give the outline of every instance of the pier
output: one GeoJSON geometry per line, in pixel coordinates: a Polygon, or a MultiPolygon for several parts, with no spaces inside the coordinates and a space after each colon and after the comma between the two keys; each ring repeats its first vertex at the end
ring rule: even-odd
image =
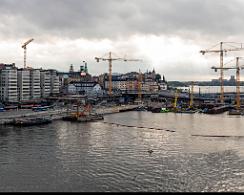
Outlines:
{"type": "MultiPolygon", "coordinates": [[[[60,109],[55,109],[57,110],[52,109],[45,111],[39,112],[35,112],[31,110],[24,110],[12,111],[8,111],[0,113],[0,125],[8,124],[12,122],[14,118],[15,119],[29,118],[46,117],[50,117],[51,120],[60,120],[67,115],[72,112],[76,112],[76,110],[74,109],[70,109],[68,110],[64,108],[60,109]]],[[[122,112],[129,111],[133,110],[139,106],[137,105],[126,105],[124,106],[116,106],[108,108],[98,108],[94,110],[95,115],[96,114],[100,114],[105,115],[117,113],[122,112]]]]}

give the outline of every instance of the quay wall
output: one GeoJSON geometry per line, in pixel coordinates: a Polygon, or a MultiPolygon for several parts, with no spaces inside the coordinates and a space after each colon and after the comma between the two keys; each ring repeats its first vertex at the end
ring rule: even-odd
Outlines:
{"type": "MultiPolygon", "coordinates": [[[[31,110],[24,110],[12,111],[8,111],[0,113],[0,124],[7,124],[13,121],[13,119],[29,118],[42,117],[49,117],[53,120],[58,120],[62,119],[62,117],[66,116],[71,112],[76,112],[75,108],[74,110],[70,109],[67,111],[68,110],[64,108],[62,109],[52,110],[37,112],[35,112],[31,110]]],[[[97,114],[102,114],[104,115],[116,113],[123,111],[130,110],[135,108],[139,106],[136,105],[128,105],[124,106],[118,106],[107,108],[98,108],[93,111],[97,114]]]]}

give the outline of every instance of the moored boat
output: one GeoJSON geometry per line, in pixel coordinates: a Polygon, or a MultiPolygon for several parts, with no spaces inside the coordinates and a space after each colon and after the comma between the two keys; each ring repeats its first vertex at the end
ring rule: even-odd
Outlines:
{"type": "Polygon", "coordinates": [[[161,108],[160,113],[167,113],[171,111],[166,108],[161,108]]]}
{"type": "Polygon", "coordinates": [[[242,115],[243,113],[239,110],[231,110],[227,113],[230,115],[242,115]]]}

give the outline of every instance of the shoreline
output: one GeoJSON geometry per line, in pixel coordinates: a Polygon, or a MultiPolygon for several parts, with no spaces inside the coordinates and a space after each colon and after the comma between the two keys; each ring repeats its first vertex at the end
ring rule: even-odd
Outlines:
{"type": "MultiPolygon", "coordinates": [[[[76,110],[68,110],[64,108],[60,109],[37,112],[35,112],[31,110],[24,110],[12,111],[8,111],[1,113],[0,114],[0,125],[7,125],[13,121],[13,119],[29,118],[46,117],[50,117],[52,121],[53,120],[60,120],[69,113],[74,112],[76,112],[76,110]]],[[[113,114],[121,112],[129,111],[134,109],[139,106],[137,105],[128,105],[124,106],[118,106],[107,108],[99,108],[95,109],[95,113],[104,115],[113,114]]]]}

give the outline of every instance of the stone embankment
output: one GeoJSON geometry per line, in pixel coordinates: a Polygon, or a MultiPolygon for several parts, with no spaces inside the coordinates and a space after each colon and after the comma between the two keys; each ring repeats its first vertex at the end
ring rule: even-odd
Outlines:
{"type": "MultiPolygon", "coordinates": [[[[70,110],[66,111],[68,110],[64,108],[62,109],[51,110],[39,112],[35,112],[31,110],[21,110],[15,111],[17,110],[8,111],[0,113],[0,124],[7,124],[12,122],[14,120],[12,119],[28,118],[47,117],[51,118],[53,120],[59,120],[63,118],[61,117],[67,116],[67,114],[71,112],[75,112],[77,110],[70,110]]],[[[124,106],[118,106],[106,108],[106,107],[101,108],[97,108],[93,111],[98,114],[103,114],[103,115],[116,113],[120,112],[127,111],[131,110],[139,106],[135,105],[126,105],[124,106]]]]}
{"type": "Polygon", "coordinates": [[[97,108],[95,112],[98,114],[102,114],[104,115],[117,113],[122,112],[129,111],[134,109],[138,107],[138,105],[125,105],[123,106],[117,106],[111,107],[105,108],[107,107],[101,108],[97,108]]]}
{"type": "Polygon", "coordinates": [[[55,110],[51,110],[39,112],[35,112],[31,110],[21,110],[15,111],[17,110],[8,111],[0,113],[0,124],[7,124],[12,122],[14,120],[12,119],[29,118],[47,117],[48,117],[54,120],[60,119],[67,114],[67,110],[63,109],[59,109],[55,110]]]}

